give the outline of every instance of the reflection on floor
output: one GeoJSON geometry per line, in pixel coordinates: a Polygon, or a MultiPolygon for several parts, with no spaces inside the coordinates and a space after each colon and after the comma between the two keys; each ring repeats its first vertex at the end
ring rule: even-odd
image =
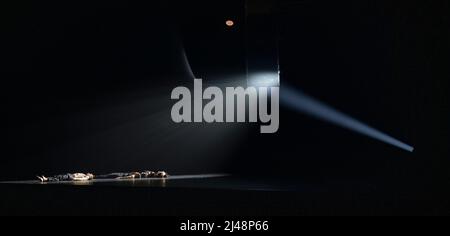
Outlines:
{"type": "Polygon", "coordinates": [[[401,184],[371,183],[359,180],[333,181],[324,182],[289,178],[259,178],[237,177],[226,175],[215,174],[205,175],[173,176],[167,179],[104,180],[99,180],[87,182],[73,182],[41,183],[37,181],[4,182],[0,184],[0,215],[158,215],[180,216],[207,215],[230,216],[311,215],[359,215],[398,214],[402,215],[415,214],[435,214],[449,208],[439,204],[434,197],[430,199],[420,191],[403,187],[406,183],[401,184]],[[417,201],[427,201],[437,203],[418,210],[417,201]]]}
{"type": "Polygon", "coordinates": [[[299,189],[297,185],[295,186],[287,184],[290,181],[277,182],[262,180],[246,180],[239,178],[235,178],[227,174],[205,174],[201,175],[176,175],[163,179],[159,178],[127,179],[122,179],[118,180],[112,179],[103,179],[87,181],[70,181],[48,182],[43,183],[39,181],[35,181],[31,180],[27,181],[18,181],[0,182],[0,185],[55,185],[78,186],[97,186],[120,187],[173,188],[209,189],[239,190],[246,191],[294,191],[299,189]]]}

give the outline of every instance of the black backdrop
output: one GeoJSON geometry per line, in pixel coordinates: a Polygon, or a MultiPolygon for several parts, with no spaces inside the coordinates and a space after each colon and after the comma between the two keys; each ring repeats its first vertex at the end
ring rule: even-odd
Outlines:
{"type": "Polygon", "coordinates": [[[225,27],[207,17],[228,16],[227,8],[208,8],[207,4],[180,5],[177,1],[151,1],[147,3],[134,4],[123,1],[91,1],[87,3],[60,1],[33,2],[15,1],[2,2],[1,86],[4,105],[2,111],[3,123],[0,174],[1,179],[16,179],[31,178],[34,174],[73,171],[104,172],[137,169],[165,169],[175,173],[199,173],[225,171],[251,175],[291,175],[308,180],[332,181],[340,179],[407,186],[420,192],[447,191],[449,176],[448,145],[449,11],[448,1],[347,1],[306,0],[302,1],[280,1],[279,12],[282,83],[291,85],[416,147],[415,153],[411,154],[282,108],[280,131],[274,135],[260,135],[254,127],[210,125],[175,125],[170,122],[170,92],[173,87],[186,82],[190,74],[183,52],[182,38],[200,38],[191,47],[208,47],[209,32],[191,31],[179,28],[180,19],[185,25],[191,19],[204,19],[204,27],[225,27]]]}

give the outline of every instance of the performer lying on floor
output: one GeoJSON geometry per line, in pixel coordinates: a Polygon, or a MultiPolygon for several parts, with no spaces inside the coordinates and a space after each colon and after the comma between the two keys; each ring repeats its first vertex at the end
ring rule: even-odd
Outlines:
{"type": "Polygon", "coordinates": [[[155,172],[151,171],[145,171],[141,172],[117,173],[113,173],[105,175],[99,175],[97,176],[90,173],[85,174],[83,173],[70,173],[62,175],[56,175],[52,177],[40,176],[36,177],[42,182],[48,182],[71,181],[88,181],[96,179],[107,179],[114,180],[129,179],[152,178],[166,178],[169,176],[166,172],[162,171],[155,172]]]}

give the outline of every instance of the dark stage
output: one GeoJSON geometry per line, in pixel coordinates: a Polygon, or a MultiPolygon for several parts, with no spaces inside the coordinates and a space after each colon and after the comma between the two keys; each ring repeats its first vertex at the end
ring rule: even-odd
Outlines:
{"type": "Polygon", "coordinates": [[[153,0],[140,3],[120,0],[62,1],[7,1],[0,2],[1,33],[0,56],[2,62],[0,72],[2,103],[1,112],[0,183],[0,215],[248,215],[450,215],[449,107],[450,49],[450,0],[412,0],[408,1],[376,0],[153,0]],[[37,175],[126,172],[146,169],[166,171],[173,176],[167,179],[49,183],[27,182],[37,175]],[[248,86],[254,90],[245,91],[229,95],[225,88],[248,86]],[[195,79],[203,79],[203,87],[196,93],[195,79]],[[229,175],[201,175],[206,173],[229,173],[229,175]],[[270,89],[270,95],[262,96],[266,87],[270,89]],[[249,109],[239,107],[248,101],[249,109]],[[263,132],[264,126],[274,126],[263,132]]]}

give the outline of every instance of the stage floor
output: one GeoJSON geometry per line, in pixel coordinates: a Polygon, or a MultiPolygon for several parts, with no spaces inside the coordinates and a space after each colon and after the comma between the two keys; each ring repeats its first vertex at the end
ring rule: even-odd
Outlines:
{"type": "MultiPolygon", "coordinates": [[[[133,187],[152,188],[179,188],[202,189],[218,189],[229,190],[252,191],[301,191],[305,186],[300,186],[299,183],[293,183],[288,178],[283,181],[260,180],[251,180],[234,177],[228,174],[202,174],[200,175],[178,175],[170,176],[167,178],[123,179],[118,180],[112,179],[103,179],[87,181],[70,181],[48,182],[41,182],[36,180],[20,181],[10,181],[0,182],[0,185],[47,185],[86,186],[133,187]]],[[[307,188],[311,191],[311,185],[307,188]]]]}
{"type": "Polygon", "coordinates": [[[39,185],[84,185],[88,186],[93,185],[112,185],[121,186],[119,185],[128,186],[139,186],[146,187],[144,186],[154,187],[165,187],[167,183],[172,182],[178,180],[185,180],[204,179],[221,178],[229,176],[228,174],[206,174],[202,175],[182,175],[170,176],[167,178],[146,178],[124,179],[96,179],[88,181],[69,181],[47,182],[41,182],[37,180],[15,181],[8,181],[0,182],[0,184],[16,184],[39,185]]]}
{"type": "Polygon", "coordinates": [[[313,182],[305,180],[286,178],[270,179],[235,177],[223,174],[208,174],[206,175],[188,175],[172,176],[166,179],[102,180],[83,182],[69,182],[41,183],[37,181],[24,181],[0,182],[0,215],[124,215],[201,216],[205,215],[226,216],[317,215],[425,215],[448,214],[448,201],[440,201],[430,194],[424,195],[423,191],[400,187],[404,185],[394,184],[389,186],[384,183],[367,183],[362,181],[313,182]],[[418,206],[417,202],[428,202],[431,204],[418,206]]]}

